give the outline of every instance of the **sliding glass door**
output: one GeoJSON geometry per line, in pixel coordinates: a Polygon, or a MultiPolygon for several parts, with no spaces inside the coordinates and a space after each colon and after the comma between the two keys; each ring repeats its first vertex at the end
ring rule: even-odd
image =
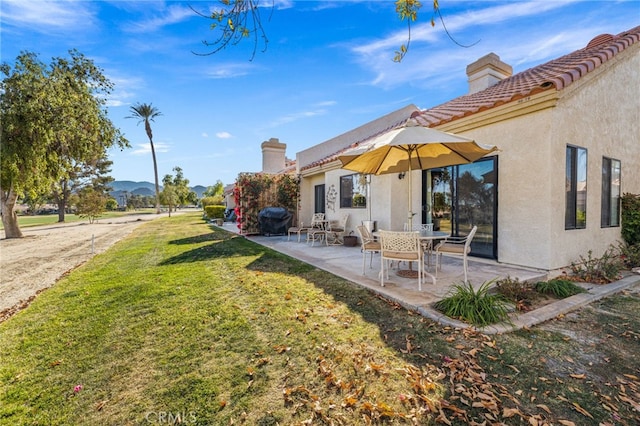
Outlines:
{"type": "Polygon", "coordinates": [[[478,226],[478,230],[472,242],[472,255],[496,259],[497,250],[497,157],[490,157],[471,164],[467,164],[423,171],[423,223],[433,222],[435,229],[461,236],[467,235],[473,226],[478,226]]]}

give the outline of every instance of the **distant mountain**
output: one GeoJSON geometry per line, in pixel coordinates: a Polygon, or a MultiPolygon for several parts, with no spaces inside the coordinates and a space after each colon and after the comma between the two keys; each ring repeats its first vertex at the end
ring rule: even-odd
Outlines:
{"type": "MultiPolygon", "coordinates": [[[[110,183],[110,185],[114,191],[125,191],[133,193],[136,190],[140,188],[145,188],[150,190],[153,194],[155,191],[155,186],[153,183],[144,181],[140,182],[128,181],[115,181],[110,183]]],[[[162,191],[162,186],[160,188],[162,191]]]]}
{"type": "Polygon", "coordinates": [[[200,185],[198,185],[191,187],[192,188],[190,189],[196,193],[198,198],[202,198],[203,197],[203,193],[206,191],[207,187],[200,185]]]}
{"type": "MultiPolygon", "coordinates": [[[[112,190],[110,193],[116,200],[119,200],[121,196],[124,196],[125,192],[130,194],[148,196],[153,196],[155,193],[155,186],[153,183],[145,181],[140,182],[128,181],[115,181],[110,183],[112,190]]],[[[190,188],[196,193],[198,198],[202,198],[203,194],[207,187],[201,185],[197,185],[190,188]]],[[[160,190],[162,190],[162,186],[160,186],[160,190]]]]}

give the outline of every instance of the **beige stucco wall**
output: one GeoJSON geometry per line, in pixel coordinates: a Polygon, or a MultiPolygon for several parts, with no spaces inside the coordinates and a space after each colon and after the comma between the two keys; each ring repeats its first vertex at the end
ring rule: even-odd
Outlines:
{"type": "Polygon", "coordinates": [[[553,117],[554,132],[550,135],[555,137],[551,159],[553,164],[554,184],[552,202],[558,205],[560,212],[564,214],[564,184],[565,158],[564,145],[569,144],[587,148],[587,224],[584,230],[564,230],[564,215],[553,214],[551,225],[552,238],[558,237],[551,246],[551,269],[562,267],[578,259],[579,254],[585,256],[590,249],[597,258],[612,244],[616,245],[621,239],[620,228],[600,228],[601,203],[602,167],[603,156],[621,161],[621,192],[640,194],[640,72],[640,44],[616,56],[604,72],[593,72],[563,92],[553,117]]]}
{"type": "MultiPolygon", "coordinates": [[[[408,182],[406,177],[401,180],[395,174],[376,176],[371,176],[371,188],[368,201],[370,209],[366,208],[340,208],[340,177],[353,174],[354,172],[340,168],[336,163],[334,166],[302,179],[301,184],[301,219],[308,223],[313,213],[314,203],[313,195],[315,185],[325,184],[325,193],[328,194],[332,185],[337,193],[337,198],[333,207],[325,201],[325,211],[327,220],[339,220],[343,214],[348,213],[347,234],[352,231],[357,236],[356,227],[366,220],[375,220],[379,229],[403,230],[403,224],[407,221],[408,205],[408,182]]],[[[412,186],[413,199],[414,223],[418,223],[420,219],[421,200],[420,196],[421,184],[421,171],[414,171],[412,186]]]]}
{"type": "MultiPolygon", "coordinates": [[[[622,160],[622,192],[640,193],[640,72],[640,46],[636,46],[620,54],[604,67],[597,69],[562,91],[549,93],[558,97],[555,107],[541,108],[536,111],[487,125],[476,117],[447,126],[444,130],[457,132],[483,143],[497,145],[501,150],[498,163],[498,261],[558,272],[592,250],[594,256],[601,256],[608,247],[620,240],[620,228],[600,228],[602,156],[622,160]],[[587,190],[587,228],[580,230],[565,230],[565,195],[566,149],[567,143],[588,149],[587,190]]],[[[526,98],[518,101],[518,107],[527,109],[527,103],[547,104],[539,100],[550,95],[541,95],[538,99],[526,98]]],[[[504,107],[504,117],[509,115],[509,105],[504,107]]]]}
{"type": "MultiPolygon", "coordinates": [[[[470,137],[481,143],[496,145],[502,150],[498,154],[498,262],[536,268],[556,273],[592,250],[594,256],[599,256],[611,245],[620,241],[620,227],[600,228],[602,156],[620,160],[622,168],[622,192],[640,194],[640,72],[640,44],[631,47],[561,91],[550,90],[443,125],[439,129],[470,137]],[[567,143],[588,149],[587,194],[587,228],[582,230],[564,230],[565,201],[566,148],[567,143]]],[[[372,177],[371,202],[372,219],[378,221],[378,229],[401,229],[407,214],[407,179],[399,180],[396,174],[372,177]]],[[[308,222],[313,212],[313,185],[325,183],[327,191],[332,183],[339,192],[339,177],[353,173],[331,164],[302,175],[302,219],[308,222]]],[[[327,210],[327,218],[338,219],[344,211],[350,213],[349,231],[369,217],[366,209],[339,209],[339,200],[334,211],[327,210]]],[[[420,219],[421,171],[415,171],[412,178],[414,223],[420,219]]]]}

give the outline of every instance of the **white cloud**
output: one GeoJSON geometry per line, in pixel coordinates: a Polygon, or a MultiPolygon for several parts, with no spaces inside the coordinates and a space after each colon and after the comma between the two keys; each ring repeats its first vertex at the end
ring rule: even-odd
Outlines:
{"type": "Polygon", "coordinates": [[[232,135],[229,133],[225,131],[221,131],[223,132],[217,132],[215,136],[221,139],[227,139],[232,138],[232,135]]]}
{"type": "Polygon", "coordinates": [[[209,137],[208,133],[204,132],[200,135],[204,138],[208,138],[209,137]]]}
{"type": "Polygon", "coordinates": [[[95,22],[95,11],[92,2],[80,1],[36,1],[14,0],[2,0],[2,24],[28,28],[32,31],[46,33],[52,30],[70,32],[75,32],[93,26],[95,22]]]}
{"type": "MultiPolygon", "coordinates": [[[[133,155],[146,155],[151,153],[151,148],[149,143],[140,143],[136,144],[136,148],[130,153],[133,155]]],[[[154,147],[156,154],[161,153],[165,153],[170,151],[170,145],[165,143],[159,142],[154,142],[154,147]]]]}
{"type": "Polygon", "coordinates": [[[333,106],[337,104],[337,102],[335,101],[322,101],[324,102],[319,102],[314,105],[320,107],[324,107],[333,106]]]}
{"type": "Polygon", "coordinates": [[[294,122],[303,119],[327,114],[327,110],[323,109],[316,109],[318,110],[304,111],[298,112],[285,115],[278,118],[271,122],[267,127],[272,128],[277,127],[281,125],[294,122]]]}
{"type": "Polygon", "coordinates": [[[209,67],[204,70],[205,77],[213,79],[219,79],[236,78],[242,76],[248,75],[252,70],[256,69],[256,65],[249,63],[227,63],[209,67]]]}
{"type": "MultiPolygon", "coordinates": [[[[541,34],[534,35],[517,31],[519,19],[540,19],[538,17],[576,2],[575,0],[559,0],[551,2],[527,1],[498,4],[487,2],[488,7],[472,11],[447,14],[446,9],[441,9],[447,30],[456,42],[465,45],[474,45],[471,49],[458,48],[448,37],[440,22],[433,28],[428,22],[412,26],[409,52],[400,65],[392,61],[393,53],[403,44],[407,42],[407,31],[403,29],[368,43],[360,43],[351,47],[355,59],[363,68],[373,72],[374,76],[367,84],[389,88],[409,82],[422,87],[436,87],[452,78],[459,79],[464,76],[464,67],[489,52],[493,51],[506,61],[513,61],[512,65],[535,60],[543,60],[572,50],[573,46],[567,46],[566,36],[575,30],[567,27],[566,32],[552,31],[544,25],[554,25],[542,19],[539,26],[541,34]],[[541,46],[540,38],[546,31],[546,46],[541,46]],[[531,40],[537,40],[535,46],[530,44],[531,40]],[[549,34],[554,34],[556,38],[552,39],[549,34]]],[[[429,14],[428,7],[423,7],[422,16],[426,18],[429,14]]]]}
{"type": "Polygon", "coordinates": [[[121,27],[125,31],[136,33],[148,33],[156,31],[166,26],[182,22],[195,16],[196,16],[195,12],[190,8],[186,6],[182,6],[173,4],[162,10],[155,16],[149,19],[134,22],[130,22],[121,27]]]}

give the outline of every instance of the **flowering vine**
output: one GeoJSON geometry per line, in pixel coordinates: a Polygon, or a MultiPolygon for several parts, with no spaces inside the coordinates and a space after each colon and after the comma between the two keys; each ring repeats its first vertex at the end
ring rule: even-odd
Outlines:
{"type": "Polygon", "coordinates": [[[259,231],[258,224],[258,214],[264,207],[283,207],[297,215],[299,196],[299,178],[293,175],[283,174],[249,173],[241,173],[236,180],[234,190],[234,196],[236,207],[237,227],[244,233],[255,233],[259,231]]]}

